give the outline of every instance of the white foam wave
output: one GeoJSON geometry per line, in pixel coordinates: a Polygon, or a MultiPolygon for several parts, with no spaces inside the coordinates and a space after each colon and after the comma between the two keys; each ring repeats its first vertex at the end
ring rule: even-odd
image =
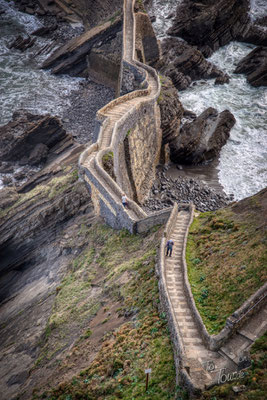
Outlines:
{"type": "Polygon", "coordinates": [[[213,107],[221,111],[228,109],[233,113],[236,119],[236,123],[231,131],[230,138],[221,151],[219,163],[219,179],[227,194],[233,193],[236,199],[240,199],[253,194],[265,187],[267,180],[267,161],[266,157],[267,141],[267,130],[266,132],[267,120],[266,110],[267,102],[267,92],[265,87],[254,88],[247,83],[246,78],[242,75],[232,74],[237,62],[251,51],[254,47],[234,42],[217,51],[209,60],[214,63],[220,68],[227,72],[231,77],[230,83],[226,85],[214,85],[214,81],[199,81],[193,84],[190,88],[183,92],[179,93],[181,100],[185,107],[190,109],[199,114],[208,107],[213,107]]]}

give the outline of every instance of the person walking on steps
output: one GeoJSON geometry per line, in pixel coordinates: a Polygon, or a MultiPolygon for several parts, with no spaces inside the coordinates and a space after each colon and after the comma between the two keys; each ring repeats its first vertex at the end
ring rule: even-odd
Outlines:
{"type": "Polygon", "coordinates": [[[122,203],[125,208],[128,208],[128,200],[125,194],[126,193],[123,193],[122,198],[122,203]]]}
{"type": "Polygon", "coordinates": [[[172,252],[172,251],[174,243],[172,239],[171,239],[167,241],[166,248],[166,256],[168,256],[168,254],[171,258],[172,252]]]}

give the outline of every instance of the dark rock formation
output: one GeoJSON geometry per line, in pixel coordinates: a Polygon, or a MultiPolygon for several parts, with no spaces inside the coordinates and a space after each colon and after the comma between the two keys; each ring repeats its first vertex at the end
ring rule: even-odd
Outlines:
{"type": "Polygon", "coordinates": [[[173,162],[184,164],[195,164],[210,161],[218,155],[221,148],[226,142],[229,136],[231,129],[235,122],[234,116],[227,110],[219,113],[213,108],[209,108],[192,122],[183,125],[177,138],[170,145],[170,157],[173,162]]]}
{"type": "MultiPolygon", "coordinates": [[[[50,115],[42,116],[37,116],[21,110],[14,113],[12,121],[5,125],[0,127],[0,161],[19,161],[22,165],[27,163],[34,164],[45,160],[48,150],[53,151],[53,147],[60,144],[64,141],[63,147],[66,148],[65,143],[67,142],[68,146],[72,145],[72,140],[70,136],[66,134],[59,119],[50,115]]],[[[55,153],[59,153],[58,148],[55,153]]]]}
{"type": "Polygon", "coordinates": [[[79,22],[82,20],[81,15],[82,11],[79,12],[75,6],[74,1],[65,0],[64,2],[55,0],[56,1],[44,0],[39,0],[35,1],[31,0],[17,0],[16,5],[20,11],[27,13],[31,15],[39,15],[37,16],[51,15],[56,16],[58,20],[66,20],[70,22],[79,22]]]}
{"type": "Polygon", "coordinates": [[[36,38],[32,38],[29,36],[28,36],[25,38],[20,35],[11,43],[10,42],[9,48],[11,49],[13,48],[19,50],[24,51],[29,48],[32,47],[36,40],[36,38]]]}
{"type": "Polygon", "coordinates": [[[179,99],[177,91],[173,85],[170,79],[161,76],[161,92],[159,97],[158,102],[160,108],[161,118],[162,140],[163,144],[175,142],[180,129],[181,119],[183,116],[183,107],[179,99]]]}
{"type": "Polygon", "coordinates": [[[17,192],[14,188],[5,188],[0,190],[0,210],[11,206],[18,200],[19,196],[17,192]]]}
{"type": "Polygon", "coordinates": [[[267,46],[267,28],[262,26],[255,23],[250,25],[248,31],[244,34],[246,35],[236,38],[240,41],[253,44],[259,46],[267,46]]]}
{"type": "Polygon", "coordinates": [[[92,48],[96,48],[109,42],[116,37],[117,33],[122,30],[122,21],[120,16],[112,20],[94,28],[71,40],[63,46],[58,49],[43,63],[42,68],[52,68],[52,72],[56,74],[69,74],[72,76],[87,76],[87,69],[88,57],[92,48]]]}
{"type": "Polygon", "coordinates": [[[199,49],[203,51],[206,56],[211,52],[217,50],[220,46],[224,46],[232,40],[245,35],[249,26],[249,0],[219,0],[215,2],[212,0],[198,0],[197,2],[193,0],[184,0],[182,4],[177,6],[176,15],[173,25],[168,32],[171,35],[181,37],[191,44],[197,45],[199,49]]]}
{"type": "Polygon", "coordinates": [[[174,179],[167,177],[165,172],[159,172],[157,175],[157,179],[152,187],[149,199],[145,202],[143,206],[148,212],[158,210],[172,206],[176,202],[188,202],[192,201],[195,205],[197,210],[202,212],[215,210],[225,206],[229,203],[229,198],[222,194],[217,193],[212,189],[195,179],[189,178],[180,178],[174,179]]]}
{"type": "Polygon", "coordinates": [[[244,58],[240,61],[235,70],[234,73],[241,74],[239,73],[244,73],[247,77],[248,82],[253,86],[257,87],[260,86],[267,86],[267,47],[257,47],[244,58]]]}
{"type": "Polygon", "coordinates": [[[161,72],[170,77],[173,83],[178,90],[182,90],[188,87],[193,80],[204,79],[219,78],[226,81],[228,77],[214,65],[206,60],[201,52],[183,41],[176,38],[167,38],[162,42],[163,57],[161,63],[157,66],[160,68],[161,72]]]}
{"type": "Polygon", "coordinates": [[[40,28],[39,28],[33,32],[32,31],[32,35],[41,36],[45,36],[49,34],[51,34],[51,32],[53,32],[58,28],[58,24],[54,24],[49,26],[44,26],[40,28]]]}

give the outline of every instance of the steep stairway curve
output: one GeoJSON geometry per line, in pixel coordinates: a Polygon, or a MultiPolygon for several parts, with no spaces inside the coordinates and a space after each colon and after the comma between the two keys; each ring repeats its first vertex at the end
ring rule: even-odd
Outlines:
{"type": "MultiPolygon", "coordinates": [[[[208,349],[202,338],[195,320],[195,318],[188,300],[185,288],[184,279],[185,248],[188,230],[191,223],[191,213],[189,205],[187,209],[183,209],[178,212],[166,233],[166,237],[162,243],[165,247],[167,239],[172,239],[174,242],[173,252],[171,257],[165,255],[165,248],[161,250],[165,288],[172,312],[172,319],[176,325],[176,332],[178,332],[179,338],[180,354],[182,354],[182,365],[188,375],[195,389],[202,390],[215,384],[224,383],[225,376],[225,372],[236,375],[239,370],[248,366],[247,364],[242,367],[242,358],[254,341],[264,333],[267,327],[267,306],[263,307],[259,312],[248,319],[244,326],[234,333],[218,351],[212,351],[208,349]]],[[[178,340],[175,338],[174,342],[178,340]]]]}
{"type": "Polygon", "coordinates": [[[143,84],[146,89],[142,89],[131,92],[114,100],[97,112],[98,118],[101,123],[98,139],[96,144],[92,145],[82,153],[79,162],[80,170],[84,177],[85,181],[94,186],[98,192],[99,198],[109,211],[104,211],[104,217],[110,218],[110,223],[113,227],[120,228],[125,227],[131,230],[135,223],[149,216],[133,201],[129,199],[130,209],[124,209],[121,203],[121,198],[123,191],[113,179],[104,171],[102,163],[102,157],[105,153],[114,152],[120,137],[120,128],[126,120],[130,121],[136,110],[148,104],[156,109],[156,101],[160,92],[160,82],[157,74],[155,70],[135,60],[135,34],[136,28],[135,23],[134,8],[135,0],[124,0],[123,48],[123,61],[136,70],[141,71],[144,78],[143,84]]]}

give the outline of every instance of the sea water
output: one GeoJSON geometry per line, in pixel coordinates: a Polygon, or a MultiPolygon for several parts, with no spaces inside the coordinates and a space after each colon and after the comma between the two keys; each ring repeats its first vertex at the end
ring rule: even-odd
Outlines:
{"type": "MultiPolygon", "coordinates": [[[[179,92],[179,96],[185,108],[192,110],[198,115],[208,107],[213,107],[220,111],[227,109],[231,111],[235,117],[236,123],[230,133],[230,138],[222,149],[219,157],[218,172],[219,180],[226,194],[233,194],[237,200],[254,194],[266,186],[267,180],[267,91],[266,87],[255,88],[248,84],[244,75],[238,75],[233,73],[238,62],[250,52],[255,46],[237,42],[233,42],[214,53],[209,60],[222,70],[230,75],[230,84],[214,85],[214,80],[194,82],[187,90],[179,92]]],[[[166,1],[154,0],[152,11],[157,16],[153,27],[160,38],[166,37],[168,28],[172,25],[172,20],[168,16],[175,11],[177,1],[171,0],[166,1]]],[[[254,20],[267,14],[267,0],[251,0],[251,18],[254,20]]]]}

